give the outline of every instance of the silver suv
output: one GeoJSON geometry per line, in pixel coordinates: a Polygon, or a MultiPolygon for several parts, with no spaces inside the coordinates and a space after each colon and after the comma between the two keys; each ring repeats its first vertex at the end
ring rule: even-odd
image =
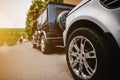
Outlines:
{"type": "Polygon", "coordinates": [[[117,74],[118,69],[119,69],[118,65],[120,60],[119,58],[120,50],[120,0],[83,0],[83,1],[70,11],[66,20],[66,27],[63,33],[64,44],[66,52],[66,58],[69,69],[73,76],[76,80],[111,80],[109,79],[115,80],[119,80],[118,78],[119,74],[117,74]]]}

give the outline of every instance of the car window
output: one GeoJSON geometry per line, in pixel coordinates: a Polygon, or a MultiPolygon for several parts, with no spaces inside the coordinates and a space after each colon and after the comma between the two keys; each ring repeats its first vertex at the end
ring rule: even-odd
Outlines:
{"type": "Polygon", "coordinates": [[[42,14],[41,13],[42,20],[41,21],[41,25],[45,23],[47,19],[47,10],[46,8],[42,14]]]}
{"type": "Polygon", "coordinates": [[[120,0],[100,0],[100,1],[104,7],[105,6],[107,8],[113,9],[116,8],[120,7],[120,0]]]}

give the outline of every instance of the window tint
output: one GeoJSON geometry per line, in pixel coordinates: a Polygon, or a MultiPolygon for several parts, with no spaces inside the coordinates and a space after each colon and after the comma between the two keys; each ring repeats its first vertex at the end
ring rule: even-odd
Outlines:
{"type": "Polygon", "coordinates": [[[113,8],[111,9],[116,8],[120,7],[120,0],[101,0],[101,2],[104,6],[108,8],[113,8]]]}
{"type": "Polygon", "coordinates": [[[45,9],[43,13],[41,15],[41,25],[42,25],[46,22],[47,18],[47,9],[45,9]]]}

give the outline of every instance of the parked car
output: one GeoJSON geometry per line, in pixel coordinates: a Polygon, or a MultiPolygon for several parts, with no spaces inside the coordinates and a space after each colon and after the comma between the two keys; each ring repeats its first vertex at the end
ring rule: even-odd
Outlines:
{"type": "Polygon", "coordinates": [[[69,69],[73,76],[76,80],[119,80],[120,78],[118,78],[119,76],[120,75],[116,73],[119,71],[119,67],[118,67],[120,59],[118,58],[120,58],[119,53],[120,55],[120,0],[83,0],[83,1],[70,11],[66,20],[66,25],[63,35],[64,44],[66,52],[66,58],[69,69]]]}
{"type": "Polygon", "coordinates": [[[45,53],[47,53],[53,50],[56,45],[63,45],[63,36],[62,36],[65,25],[66,19],[68,12],[74,8],[74,5],[60,3],[56,3],[50,2],[46,7],[42,13],[40,15],[37,20],[37,30],[35,32],[33,36],[32,43],[34,48],[36,47],[40,47],[42,52],[45,53]]]}

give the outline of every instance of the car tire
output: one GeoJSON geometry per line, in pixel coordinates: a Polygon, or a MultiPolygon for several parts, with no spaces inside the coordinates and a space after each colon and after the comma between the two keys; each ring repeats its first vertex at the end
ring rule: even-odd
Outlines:
{"type": "Polygon", "coordinates": [[[42,46],[40,47],[41,49],[42,54],[43,53],[47,53],[48,51],[48,46],[46,42],[45,38],[42,34],[41,39],[40,43],[41,42],[40,44],[42,46]]]}
{"type": "Polygon", "coordinates": [[[69,37],[68,40],[66,50],[66,58],[69,69],[75,79],[76,80],[111,80],[107,77],[110,75],[109,69],[110,69],[109,63],[109,59],[108,50],[106,46],[106,43],[103,36],[99,33],[97,32],[99,31],[95,31],[85,27],[81,28],[79,28],[73,31],[69,37]]]}
{"type": "Polygon", "coordinates": [[[41,52],[46,54],[52,52],[52,49],[54,49],[54,46],[51,44],[47,43],[47,42],[44,36],[42,34],[41,38],[40,45],[41,52]]]}
{"type": "Polygon", "coordinates": [[[37,48],[37,45],[35,44],[33,44],[33,48],[37,48]]]}

